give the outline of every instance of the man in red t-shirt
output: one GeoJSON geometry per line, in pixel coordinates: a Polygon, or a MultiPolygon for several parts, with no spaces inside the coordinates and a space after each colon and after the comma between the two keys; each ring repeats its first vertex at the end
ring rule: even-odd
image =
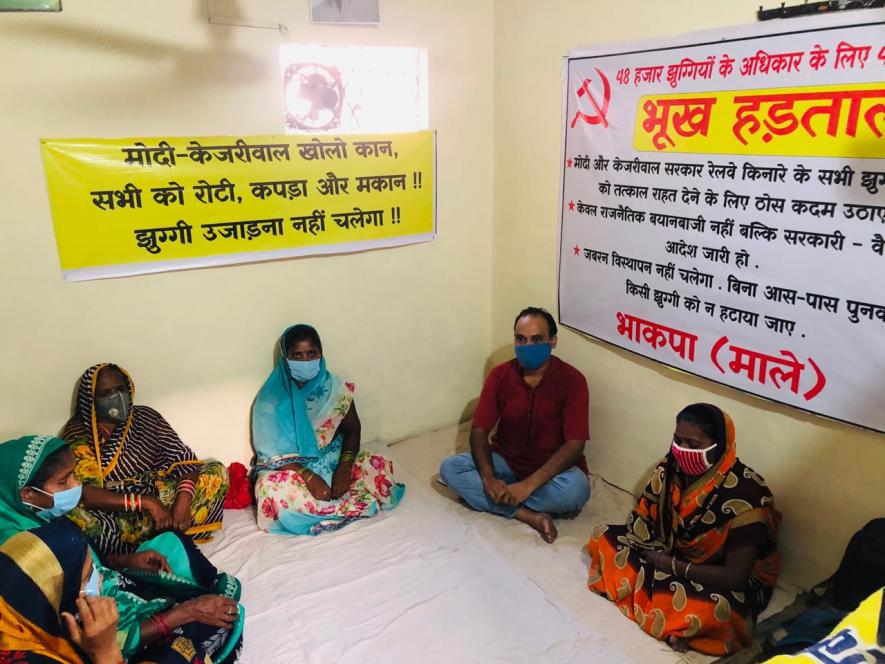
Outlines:
{"type": "Polygon", "coordinates": [[[537,307],[529,307],[520,312],[514,323],[515,353],[517,358],[494,367],[485,381],[474,418],[470,438],[471,452],[453,456],[442,461],[440,478],[472,508],[520,520],[535,528],[546,542],[553,542],[557,535],[553,518],[574,516],[589,499],[590,491],[584,446],[589,436],[589,398],[586,380],[580,371],[550,354],[557,342],[557,327],[551,313],[537,307]],[[489,443],[489,434],[497,423],[497,431],[489,443]]]}

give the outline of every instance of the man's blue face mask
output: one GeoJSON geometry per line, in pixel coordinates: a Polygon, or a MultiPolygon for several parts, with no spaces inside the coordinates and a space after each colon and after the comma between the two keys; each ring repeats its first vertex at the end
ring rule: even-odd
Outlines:
{"type": "Polygon", "coordinates": [[[520,345],[515,345],[514,349],[516,357],[522,367],[527,370],[532,371],[536,370],[548,360],[552,352],[552,342],[542,343],[520,345]]]}

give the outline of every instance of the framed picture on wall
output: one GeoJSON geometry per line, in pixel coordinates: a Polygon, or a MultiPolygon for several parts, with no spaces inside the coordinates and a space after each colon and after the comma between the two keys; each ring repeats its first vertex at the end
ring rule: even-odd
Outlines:
{"type": "Polygon", "coordinates": [[[61,0],[0,0],[0,12],[25,11],[59,12],[62,11],[61,0]]]}
{"type": "Polygon", "coordinates": [[[379,0],[309,0],[311,22],[315,23],[326,24],[376,25],[380,23],[380,15],[379,0]]]}

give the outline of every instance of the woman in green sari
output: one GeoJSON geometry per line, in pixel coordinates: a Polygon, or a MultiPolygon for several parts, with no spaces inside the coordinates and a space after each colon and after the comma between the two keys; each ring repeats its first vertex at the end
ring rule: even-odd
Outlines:
{"type": "MultiPolygon", "coordinates": [[[[188,662],[203,661],[208,655],[214,664],[228,664],[237,661],[241,647],[244,611],[238,604],[241,587],[235,578],[217,571],[188,538],[170,530],[144,543],[133,553],[115,557],[113,561],[101,561],[92,550],[92,558],[101,575],[101,595],[115,599],[119,610],[118,640],[127,661],[188,662]],[[125,569],[123,573],[110,569],[104,562],[125,569]]],[[[63,440],[47,436],[26,436],[0,445],[0,466],[6,470],[0,478],[0,545],[17,533],[34,529],[56,518],[62,517],[79,503],[81,488],[74,475],[75,458],[63,440]]]]}

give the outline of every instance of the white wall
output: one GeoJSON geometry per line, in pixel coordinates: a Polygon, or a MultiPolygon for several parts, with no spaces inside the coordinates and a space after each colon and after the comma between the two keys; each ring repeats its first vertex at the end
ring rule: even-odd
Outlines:
{"type": "MultiPolygon", "coordinates": [[[[677,411],[693,401],[712,401],[731,413],[736,423],[738,454],[769,481],[784,517],[783,537],[784,577],[809,584],[829,574],[837,563],[851,534],[869,519],[883,514],[881,470],[885,465],[885,440],[882,436],[806,414],[665,367],[568,330],[561,331],[557,353],[583,371],[588,379],[591,397],[591,443],[589,449],[590,469],[631,490],[640,490],[653,464],[667,451],[677,411]]],[[[622,0],[618,3],[572,0],[499,0],[496,5],[495,84],[495,209],[493,259],[492,345],[499,349],[510,342],[513,316],[527,303],[556,308],[557,229],[561,130],[561,59],[572,47],[631,41],[754,22],[759,1],[701,2],[686,0],[622,0]]]]}
{"type": "Polygon", "coordinates": [[[330,368],[358,384],[357,401],[366,439],[390,440],[457,421],[467,401],[479,390],[490,335],[492,128],[493,4],[468,0],[384,0],[381,27],[310,26],[306,1],[261,0],[217,2],[219,14],[236,14],[248,6],[247,18],[285,22],[292,42],[416,46],[428,48],[431,96],[430,126],[438,131],[439,239],[431,243],[343,256],[310,258],[81,283],[63,283],[58,265],[39,150],[39,138],[283,133],[282,85],[278,62],[279,32],[208,24],[205,0],[102,1],[78,0],[66,3],[62,14],[0,14],[2,215],[3,240],[0,244],[0,360],[4,373],[0,393],[0,440],[29,432],[57,432],[68,416],[74,382],[86,367],[98,361],[115,361],[133,373],[139,402],[157,407],[198,453],[229,461],[249,459],[248,419],[251,402],[272,367],[272,352],[278,335],[292,322],[313,322],[321,333],[330,368]]]}

